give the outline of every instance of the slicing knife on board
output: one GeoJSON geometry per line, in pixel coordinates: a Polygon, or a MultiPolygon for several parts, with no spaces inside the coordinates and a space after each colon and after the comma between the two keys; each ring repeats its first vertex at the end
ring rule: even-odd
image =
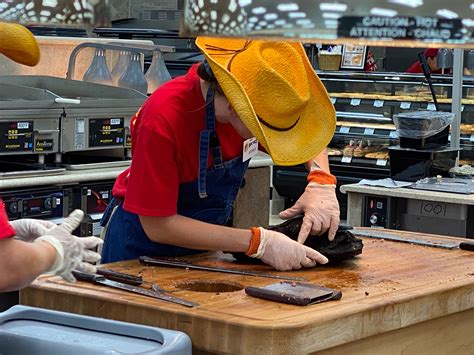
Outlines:
{"type": "Polygon", "coordinates": [[[458,249],[470,251],[474,251],[474,241],[467,241],[459,242],[459,240],[446,240],[449,238],[438,238],[434,237],[430,240],[431,239],[424,239],[413,237],[403,237],[399,235],[383,230],[377,229],[372,229],[362,230],[357,228],[353,230],[353,235],[358,236],[367,237],[377,239],[381,239],[412,244],[416,245],[455,250],[453,249],[458,249]]]}
{"type": "Polygon", "coordinates": [[[156,266],[171,267],[189,269],[213,272],[227,273],[248,276],[253,276],[257,277],[278,279],[282,280],[291,281],[308,281],[301,277],[296,277],[284,276],[256,271],[248,270],[233,269],[229,269],[224,267],[220,267],[201,265],[191,263],[190,261],[182,260],[178,258],[158,257],[154,257],[140,256],[139,259],[140,263],[149,266],[156,266]]]}
{"type": "Polygon", "coordinates": [[[141,295],[173,303],[182,305],[187,307],[191,307],[200,306],[197,303],[185,300],[181,298],[174,296],[170,295],[163,291],[155,289],[151,290],[146,289],[129,284],[111,280],[102,275],[96,274],[91,274],[85,273],[78,271],[72,271],[73,274],[77,280],[110,287],[141,295]]]}

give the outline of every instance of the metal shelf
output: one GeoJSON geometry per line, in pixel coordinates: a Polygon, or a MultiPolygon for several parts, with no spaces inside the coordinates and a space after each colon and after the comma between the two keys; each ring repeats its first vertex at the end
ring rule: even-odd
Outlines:
{"type": "MultiPolygon", "coordinates": [[[[379,99],[381,100],[373,99],[361,99],[356,97],[352,98],[347,98],[331,97],[331,102],[335,105],[340,104],[345,105],[349,105],[354,107],[363,106],[369,106],[377,108],[382,108],[386,106],[397,107],[402,110],[425,109],[431,110],[435,110],[434,104],[429,101],[413,101],[407,100],[403,101],[395,100],[379,99]]],[[[462,104],[462,110],[466,112],[474,112],[474,104],[462,104]]],[[[439,107],[444,111],[451,111],[451,103],[439,103],[439,107]]]]}
{"type": "Polygon", "coordinates": [[[329,156],[329,161],[331,166],[348,166],[366,169],[389,170],[390,166],[390,163],[388,159],[377,159],[357,157],[332,156],[329,156]]]}

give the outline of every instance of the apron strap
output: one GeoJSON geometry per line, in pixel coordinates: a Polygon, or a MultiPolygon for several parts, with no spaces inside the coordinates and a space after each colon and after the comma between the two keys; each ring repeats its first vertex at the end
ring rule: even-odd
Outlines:
{"type": "Polygon", "coordinates": [[[214,167],[218,168],[222,167],[222,155],[219,140],[216,133],[216,125],[215,118],[216,120],[215,111],[214,100],[215,96],[215,92],[214,88],[210,87],[207,92],[206,97],[206,128],[210,133],[210,145],[214,167]]]}
{"type": "Polygon", "coordinates": [[[206,185],[206,177],[209,152],[211,150],[213,162],[213,166],[216,168],[222,167],[223,161],[220,143],[215,130],[215,112],[214,103],[215,91],[213,88],[209,88],[206,97],[206,129],[200,132],[199,168],[198,185],[199,194],[200,198],[207,198],[206,185]]]}

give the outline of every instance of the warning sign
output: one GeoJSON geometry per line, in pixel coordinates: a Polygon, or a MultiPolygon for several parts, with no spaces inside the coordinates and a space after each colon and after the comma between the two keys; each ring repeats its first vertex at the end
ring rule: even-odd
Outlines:
{"type": "Polygon", "coordinates": [[[463,26],[460,19],[443,19],[432,17],[423,17],[419,16],[415,17],[400,16],[394,17],[364,16],[365,17],[347,16],[339,19],[338,32],[338,37],[377,39],[394,39],[401,40],[406,39],[411,40],[448,41],[463,40],[463,26]]]}

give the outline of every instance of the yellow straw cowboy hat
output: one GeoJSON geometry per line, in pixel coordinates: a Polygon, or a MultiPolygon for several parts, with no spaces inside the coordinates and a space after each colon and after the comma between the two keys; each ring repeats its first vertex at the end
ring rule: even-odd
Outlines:
{"type": "Polygon", "coordinates": [[[21,64],[32,66],[36,65],[39,61],[40,57],[40,50],[33,34],[28,29],[21,25],[3,22],[0,22],[0,53],[21,64]]]}
{"type": "Polygon", "coordinates": [[[271,156],[276,165],[296,165],[306,162],[321,152],[329,143],[334,133],[336,122],[335,111],[325,88],[313,70],[301,44],[297,43],[221,38],[198,37],[195,42],[204,55],[228,100],[243,122],[271,156]]]}

